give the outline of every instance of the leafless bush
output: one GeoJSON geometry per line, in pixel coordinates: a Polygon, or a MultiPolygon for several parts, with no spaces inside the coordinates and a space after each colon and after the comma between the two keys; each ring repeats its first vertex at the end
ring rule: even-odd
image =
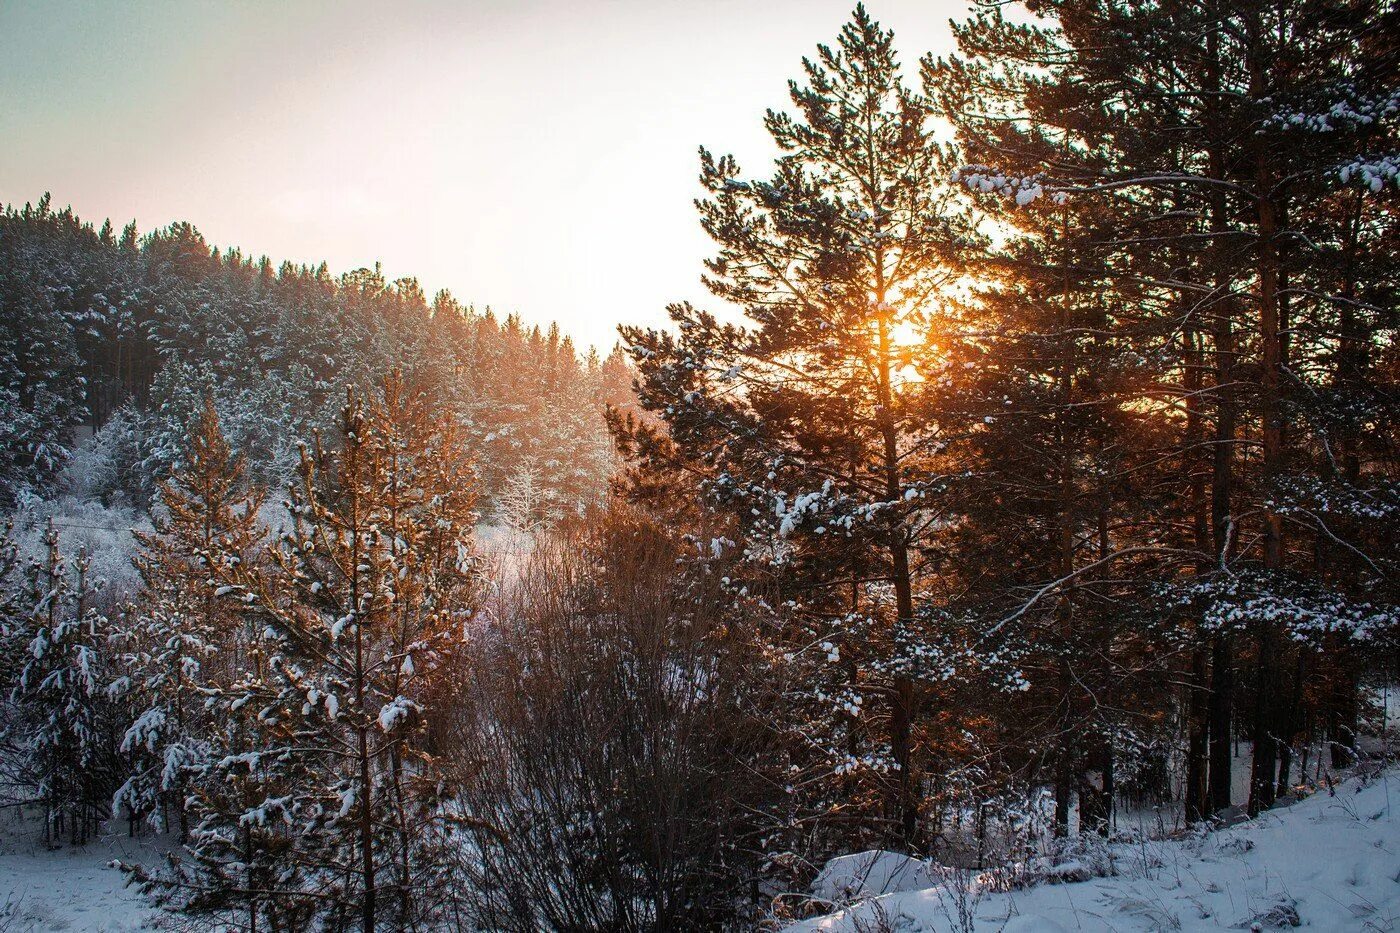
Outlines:
{"type": "Polygon", "coordinates": [[[939,906],[949,924],[949,928],[960,933],[974,933],[976,925],[976,912],[988,889],[982,884],[978,872],[965,868],[948,868],[943,871],[942,884],[935,889],[939,906]]]}
{"type": "Polygon", "coordinates": [[[878,902],[872,902],[869,906],[869,917],[864,917],[858,913],[853,913],[851,918],[853,933],[895,933],[895,928],[884,905],[878,902]]]}
{"type": "Polygon", "coordinates": [[[617,507],[607,513],[549,536],[532,554],[510,599],[472,650],[471,673],[452,737],[467,845],[462,865],[464,910],[471,924],[492,930],[653,930],[716,929],[739,921],[736,901],[754,872],[748,837],[751,816],[775,790],[748,768],[761,754],[766,730],[743,713],[751,669],[719,576],[681,561],[681,541],[638,513],[617,507]]]}

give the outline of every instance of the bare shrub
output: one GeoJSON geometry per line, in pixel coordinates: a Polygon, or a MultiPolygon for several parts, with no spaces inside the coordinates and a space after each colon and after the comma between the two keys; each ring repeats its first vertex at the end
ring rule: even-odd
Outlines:
{"type": "Polygon", "coordinates": [[[750,820],[776,789],[753,773],[750,763],[760,759],[767,729],[743,713],[751,665],[722,583],[712,568],[681,560],[684,542],[637,512],[619,507],[546,536],[528,559],[518,583],[472,650],[472,676],[458,711],[453,740],[465,835],[462,899],[471,924],[495,930],[606,929],[615,931],[713,929],[740,922],[742,892],[754,876],[750,820]]]}

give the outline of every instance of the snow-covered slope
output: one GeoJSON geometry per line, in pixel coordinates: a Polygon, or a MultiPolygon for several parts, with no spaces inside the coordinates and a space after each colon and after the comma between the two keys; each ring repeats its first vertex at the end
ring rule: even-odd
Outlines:
{"type": "Polygon", "coordinates": [[[45,850],[40,833],[32,823],[17,824],[9,814],[0,823],[0,930],[20,933],[55,931],[120,933],[154,929],[161,915],[134,888],[125,888],[122,872],[105,866],[113,859],[154,862],[160,858],[150,840],[132,840],[117,834],[103,836],[82,847],[45,850]]]}
{"type": "Polygon", "coordinates": [[[867,899],[842,912],[789,926],[787,933],[823,930],[863,933],[878,931],[1002,931],[1006,933],[1058,933],[1062,931],[1188,931],[1286,928],[1298,925],[1326,931],[1400,931],[1400,825],[1393,804],[1400,805],[1400,772],[1389,772],[1370,779],[1351,778],[1337,787],[1335,795],[1323,792],[1234,827],[1207,835],[1109,846],[1104,864],[1116,874],[1072,883],[1046,884],[1010,891],[989,890],[977,880],[954,872],[939,886],[867,899]]]}

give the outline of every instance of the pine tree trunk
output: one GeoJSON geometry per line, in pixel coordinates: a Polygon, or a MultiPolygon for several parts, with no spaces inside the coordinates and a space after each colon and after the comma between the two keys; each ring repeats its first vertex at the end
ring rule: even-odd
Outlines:
{"type": "MultiPolygon", "coordinates": [[[[1338,389],[1348,393],[1362,390],[1367,367],[1371,333],[1356,313],[1353,302],[1355,297],[1363,196],[1358,193],[1348,219],[1342,252],[1343,266],[1340,294],[1343,300],[1338,303],[1340,340],[1334,381],[1338,389]]],[[[1344,642],[1328,655],[1334,667],[1333,683],[1327,713],[1327,729],[1332,765],[1339,769],[1353,764],[1357,705],[1357,681],[1351,658],[1344,642]]],[[[1344,423],[1337,442],[1342,482],[1354,488],[1360,481],[1359,437],[1354,423],[1344,423]]],[[[1349,550],[1336,555],[1343,586],[1353,594],[1361,588],[1361,562],[1349,550]]],[[[1342,534],[1354,533],[1353,523],[1342,519],[1342,534]]]]}
{"type": "Polygon", "coordinates": [[[1055,803],[1054,832],[1057,837],[1066,837],[1069,833],[1069,819],[1076,767],[1074,692],[1073,674],[1067,654],[1069,639],[1072,633],[1072,607],[1068,597],[1061,595],[1057,611],[1061,635],[1065,642],[1060,660],[1059,693],[1059,713],[1053,738],[1055,745],[1055,803]]]}
{"type": "MultiPolygon", "coordinates": [[[[911,846],[917,838],[918,811],[914,793],[912,766],[912,723],[914,699],[913,685],[907,676],[899,675],[894,678],[891,719],[891,737],[892,753],[898,771],[896,813],[903,841],[911,846]]],[[[899,460],[898,433],[893,411],[892,363],[893,357],[888,324],[882,314],[877,324],[880,356],[879,398],[886,494],[891,503],[902,503],[904,493],[899,460]]],[[[890,550],[892,578],[896,597],[896,630],[912,625],[914,616],[912,578],[905,530],[902,524],[891,532],[890,550]]],[[[880,288],[880,303],[885,298],[880,288]]]]}
{"type": "Polygon", "coordinates": [[[1113,802],[1113,755],[1111,743],[1106,736],[1097,736],[1089,766],[1084,772],[1079,791],[1080,814],[1079,821],[1080,834],[1091,833],[1106,837],[1109,833],[1113,802]],[[1100,780],[1097,786],[1088,779],[1089,773],[1098,773],[1100,780]]]}
{"type": "Polygon", "coordinates": [[[1306,654],[1302,651],[1297,651],[1295,669],[1290,691],[1287,709],[1283,712],[1283,728],[1281,729],[1276,797],[1281,797],[1288,793],[1292,785],[1291,779],[1294,744],[1302,730],[1302,715],[1303,689],[1306,673],[1306,654]]]}
{"type": "Polygon", "coordinates": [[[1188,736],[1187,767],[1185,794],[1185,818],[1188,823],[1200,822],[1208,817],[1210,811],[1208,777],[1208,725],[1209,719],[1207,673],[1207,657],[1204,647],[1198,645],[1192,653],[1187,702],[1188,736]]]}
{"type": "Polygon", "coordinates": [[[1357,689],[1355,677],[1344,664],[1338,676],[1337,698],[1333,709],[1332,724],[1329,734],[1332,767],[1341,769],[1351,766],[1355,759],[1355,733],[1357,701],[1357,689]]]}
{"type": "MultiPolygon", "coordinates": [[[[894,704],[892,714],[892,750],[899,771],[898,810],[902,838],[908,844],[913,844],[917,835],[918,811],[914,795],[911,754],[912,736],[913,686],[908,677],[898,676],[894,684],[894,704]]],[[[901,541],[892,551],[895,580],[897,610],[901,624],[911,624],[913,616],[912,584],[908,562],[907,548],[901,541]]]]}
{"type": "Polygon", "coordinates": [[[243,830],[243,855],[246,861],[245,877],[248,890],[248,906],[249,928],[250,933],[256,933],[258,916],[256,886],[257,888],[257,879],[254,873],[254,858],[251,827],[245,826],[243,830]]]}
{"type": "Polygon", "coordinates": [[[1054,835],[1059,838],[1066,838],[1069,833],[1069,821],[1072,798],[1072,779],[1073,769],[1065,725],[1062,718],[1060,731],[1056,738],[1054,796],[1055,801],[1054,822],[1054,835]]]}
{"type": "MultiPolygon", "coordinates": [[[[363,933],[373,933],[375,925],[375,870],[373,854],[373,815],[370,776],[370,758],[368,744],[368,727],[360,724],[358,731],[359,774],[361,799],[360,825],[361,869],[364,891],[363,896],[362,927],[363,933]]],[[[364,709],[362,695],[360,709],[364,709]]]]}
{"type": "Polygon", "coordinates": [[[1228,633],[1218,633],[1213,640],[1211,664],[1211,686],[1208,703],[1210,764],[1209,769],[1209,809],[1212,816],[1232,806],[1233,756],[1232,752],[1233,696],[1232,640],[1228,633]]]}
{"type": "MultiPolygon", "coordinates": [[[[1273,197],[1273,173],[1268,154],[1261,149],[1256,158],[1256,181],[1258,237],[1259,317],[1261,356],[1260,399],[1264,493],[1271,499],[1269,487],[1279,478],[1283,467],[1282,418],[1281,403],[1282,339],[1278,289],[1277,212],[1273,197]]],[[[1257,622],[1258,660],[1254,717],[1254,743],[1249,810],[1252,816],[1274,804],[1277,751],[1276,720],[1278,681],[1277,661],[1278,643],[1277,625],[1270,621],[1257,622]]],[[[1263,564],[1270,577],[1283,567],[1283,519],[1276,509],[1266,503],[1263,524],[1263,564]]],[[[1252,63],[1252,92],[1262,94],[1262,66],[1255,57],[1252,63]]]]}
{"type": "Polygon", "coordinates": [[[407,815],[407,804],[405,796],[402,749],[396,741],[391,754],[392,780],[400,846],[399,908],[400,912],[399,923],[404,924],[409,923],[410,907],[410,888],[411,882],[410,865],[411,841],[407,815]]]}
{"type": "Polygon", "coordinates": [[[1277,752],[1277,742],[1273,712],[1277,705],[1276,660],[1276,641],[1271,625],[1260,624],[1257,631],[1258,656],[1256,668],[1255,699],[1252,726],[1253,750],[1250,793],[1248,801],[1248,812],[1253,817],[1274,804],[1275,775],[1277,752]]]}
{"type": "Polygon", "coordinates": [[[1106,736],[1102,748],[1102,762],[1101,766],[1102,782],[1101,792],[1103,801],[1104,823],[1103,835],[1107,836],[1111,831],[1114,818],[1116,786],[1115,775],[1115,762],[1112,741],[1106,736]]]}
{"type": "MultiPolygon", "coordinates": [[[[1057,454],[1057,496],[1054,528],[1056,553],[1053,566],[1059,579],[1068,581],[1075,569],[1075,498],[1074,465],[1066,426],[1067,412],[1074,399],[1075,338],[1069,334],[1071,329],[1069,258],[1065,258],[1061,290],[1062,300],[1059,306],[1058,328],[1064,344],[1059,352],[1055,375],[1060,409],[1055,418],[1054,441],[1057,454]]],[[[1077,726],[1074,679],[1070,656],[1075,630],[1075,607],[1067,590],[1061,589],[1056,606],[1056,621],[1060,643],[1060,671],[1059,698],[1061,718],[1055,739],[1057,745],[1055,835],[1062,837],[1068,836],[1070,806],[1077,755],[1075,730],[1077,726]]],[[[1062,244],[1069,244],[1068,211],[1061,209],[1060,233],[1062,244]]]]}
{"type": "MultiPolygon", "coordinates": [[[[1188,472],[1189,504],[1195,546],[1200,556],[1196,568],[1196,575],[1205,579],[1213,572],[1212,552],[1205,473],[1197,452],[1203,438],[1201,403],[1204,364],[1200,335],[1193,321],[1186,329],[1183,337],[1186,348],[1184,379],[1187,415],[1186,419],[1184,469],[1188,472]]],[[[1209,702],[1208,661],[1204,637],[1198,625],[1187,683],[1188,696],[1186,700],[1188,740],[1186,785],[1184,794],[1185,816],[1188,823],[1203,821],[1210,815],[1208,738],[1209,734],[1209,702]]]]}
{"type": "MultiPolygon", "coordinates": [[[[1213,573],[1223,569],[1232,557],[1235,535],[1232,511],[1237,412],[1233,383],[1237,361],[1234,328],[1233,270],[1226,239],[1230,230],[1229,204],[1223,189],[1215,188],[1210,195],[1211,255],[1216,288],[1212,327],[1216,424],[1213,445],[1210,512],[1213,550],[1216,561],[1213,573]]],[[[1231,746],[1234,701],[1233,636],[1228,630],[1215,633],[1211,649],[1211,690],[1209,700],[1209,804],[1212,815],[1232,806],[1233,756],[1231,746]]],[[[1206,90],[1211,106],[1208,177],[1225,180],[1225,151],[1229,144],[1219,115],[1222,67],[1218,29],[1211,29],[1206,38],[1207,73],[1206,90]]]]}
{"type": "MultiPolygon", "coordinates": [[[[352,486],[348,528],[351,535],[351,557],[353,569],[350,574],[350,605],[357,614],[354,620],[355,644],[354,669],[356,710],[359,721],[357,725],[357,757],[360,800],[359,828],[363,893],[362,916],[362,933],[373,933],[376,913],[372,791],[368,717],[365,692],[367,677],[364,649],[364,628],[367,620],[357,615],[361,611],[360,592],[360,544],[362,536],[359,519],[359,503],[352,486]]],[[[358,452],[357,448],[348,444],[345,468],[351,476],[355,468],[354,454],[358,452]]],[[[358,444],[361,439],[356,437],[353,444],[358,444]]]]}

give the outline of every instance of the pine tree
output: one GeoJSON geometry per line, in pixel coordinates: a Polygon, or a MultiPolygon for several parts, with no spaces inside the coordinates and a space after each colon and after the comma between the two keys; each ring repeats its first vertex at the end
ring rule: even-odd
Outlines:
{"type": "Polygon", "coordinates": [[[923,372],[936,367],[940,313],[978,240],[945,184],[949,156],[933,137],[928,101],[902,84],[891,35],[859,6],[833,48],[821,46],[817,58],[804,61],[805,83],[790,84],[797,116],[770,111],[765,125],[782,152],[771,181],[744,181],[735,160],[701,151],[702,181],[710,197],[698,203],[703,227],[720,246],[705,282],[717,297],[741,306],[751,326],[731,327],[685,303],[669,308],[679,334],[623,328],[639,376],[641,405],[664,421],[668,437],[641,426],[623,438],[655,470],[682,469],[702,477],[705,497],[741,522],[745,552],[785,580],[783,597],[796,600],[815,639],[794,635],[794,645],[818,641],[857,667],[834,709],[853,709],[849,691],[884,699],[886,731],[874,748],[830,762],[872,776],[889,773],[885,816],[911,842],[918,823],[914,746],[915,684],[927,621],[919,607],[922,549],[939,516],[938,497],[944,487],[941,426],[924,404],[923,372]]]}
{"type": "MultiPolygon", "coordinates": [[[[1086,173],[1114,164],[1117,141],[1096,85],[1068,80],[1054,31],[1009,24],[993,11],[959,29],[968,57],[925,62],[924,85],[958,128],[966,165],[950,179],[975,191],[1005,195],[979,202],[997,221],[1005,242],[987,253],[982,287],[950,345],[961,364],[938,407],[975,425],[963,445],[972,467],[949,548],[949,576],[959,580],[960,603],[984,648],[1015,652],[1029,680],[1018,710],[1027,718],[1020,743],[1034,780],[1054,786],[1056,833],[1068,834],[1072,800],[1078,792],[1081,828],[1106,832],[1112,807],[1115,746],[1154,741],[1141,731],[1171,711],[1155,701],[1176,673],[1156,660],[1169,658],[1171,626],[1154,617],[1152,584],[1193,555],[1194,542],[1177,540],[1161,489],[1175,481],[1163,461],[1172,444],[1181,391],[1164,377],[1160,364],[1173,351],[1179,309],[1140,283],[1177,257],[1143,256],[1134,278],[1121,275],[1130,221],[1099,199],[1044,195],[1041,175],[991,172],[984,163],[1009,151],[1050,164],[1071,160],[1086,173]],[[1136,671],[1135,683],[1120,676],[1125,667],[1136,671]]],[[[1169,207],[1138,198],[1133,207],[1169,213],[1169,207]]]]}
{"type": "Polygon", "coordinates": [[[261,635],[241,680],[221,692],[230,724],[227,749],[216,749],[195,799],[198,820],[189,847],[193,860],[176,864],[176,876],[155,883],[194,894],[186,903],[193,910],[245,911],[250,925],[261,915],[319,918],[317,922],[372,930],[381,919],[406,927],[432,914],[440,895],[444,824],[428,714],[445,682],[460,674],[452,667],[470,614],[473,580],[471,470],[451,423],[443,421],[423,393],[408,390],[396,375],[369,402],[350,392],[340,420],[336,449],[318,443],[303,453],[300,479],[286,504],[292,526],[259,563],[221,556],[214,561],[221,595],[236,602],[261,635]]]}
{"type": "Polygon", "coordinates": [[[223,435],[212,399],[208,399],[191,428],[186,454],[162,489],[154,532],[135,532],[142,551],[135,559],[144,584],[132,613],[135,624],[128,636],[127,670],[133,683],[131,700],[141,711],[125,733],[121,750],[130,756],[131,775],[114,796],[113,809],[149,820],[157,832],[168,829],[168,813],[175,813],[181,841],[187,840],[186,789],[190,774],[206,768],[220,724],[206,700],[209,691],[227,690],[241,671],[249,647],[238,611],[216,596],[211,560],[222,560],[236,569],[248,560],[262,535],[258,517],[262,494],[247,487],[241,458],[235,457],[223,435]]]}
{"type": "MultiPolygon", "coordinates": [[[[1133,297],[1141,313],[1167,324],[1135,349],[1157,374],[1158,384],[1132,404],[1158,410],[1173,430],[1177,481],[1163,474],[1156,485],[1176,490],[1134,535],[1140,543],[1194,550],[1191,561],[1139,570],[1201,597],[1165,604],[1195,620],[1182,629],[1190,652],[1188,808],[1197,815],[1229,805],[1230,743],[1242,636],[1252,653],[1250,736],[1255,744],[1250,810],[1268,807],[1288,766],[1290,670],[1304,670],[1280,617],[1266,610],[1282,601],[1314,605],[1317,547],[1366,553],[1337,534],[1346,518],[1291,505],[1301,488],[1320,488],[1304,465],[1310,455],[1330,461],[1318,375],[1335,345],[1359,348],[1358,337],[1378,326],[1383,302],[1357,298],[1356,226],[1341,222],[1355,202],[1349,183],[1379,194],[1394,176],[1380,152],[1393,148],[1396,129],[1393,52],[1372,41],[1395,14],[1374,2],[1257,4],[1252,1],[1164,5],[1070,0],[1038,6],[1043,22],[1020,25],[994,10],[957,29],[963,55],[925,68],[944,91],[940,104],[957,126],[970,163],[960,178],[973,189],[1005,196],[1033,212],[1042,200],[1081,202],[1080,213],[1105,217],[1091,233],[1115,289],[1133,297]],[[1209,684],[1207,710],[1198,702],[1209,684]]],[[[1372,206],[1373,236],[1393,224],[1393,212],[1372,206]]],[[[1370,611],[1357,605],[1333,620],[1342,629],[1370,611]]],[[[1384,482],[1364,484],[1363,499],[1389,499],[1384,482]]],[[[1390,274],[1388,257],[1366,268],[1376,284],[1390,274]]],[[[1368,427],[1386,422],[1383,403],[1368,407],[1368,427]]],[[[1390,456],[1372,447],[1377,467],[1390,456]]]]}
{"type": "Polygon", "coordinates": [[[24,650],[23,665],[10,696],[17,720],[10,725],[28,777],[44,810],[45,840],[53,846],[66,834],[73,845],[86,843],[105,816],[119,770],[116,737],[119,712],[116,700],[123,688],[112,669],[109,621],[94,604],[96,592],[89,576],[90,562],[82,548],[71,562],[60,551],[59,537],[51,522],[44,536],[45,555],[30,567],[25,610],[11,644],[18,643],[24,650]]]}
{"type": "Polygon", "coordinates": [[[7,211],[0,219],[0,410],[6,414],[0,420],[0,505],[12,506],[23,493],[43,487],[66,462],[70,453],[72,429],[83,420],[84,386],[74,329],[78,309],[72,299],[76,276],[70,256],[70,241],[83,233],[72,212],[52,212],[47,194],[34,209],[27,204],[22,212],[7,211]],[[33,229],[31,236],[13,235],[22,224],[33,229]]]}

